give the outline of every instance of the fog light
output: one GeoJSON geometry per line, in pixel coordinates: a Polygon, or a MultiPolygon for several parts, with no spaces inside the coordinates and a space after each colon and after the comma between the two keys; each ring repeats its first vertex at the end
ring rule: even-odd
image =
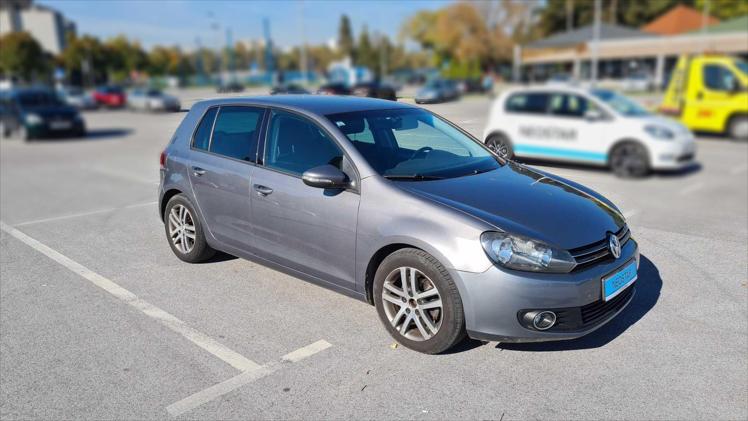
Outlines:
{"type": "Polygon", "coordinates": [[[554,312],[550,311],[541,311],[536,314],[532,319],[533,327],[539,330],[546,330],[550,328],[555,324],[556,320],[556,316],[554,312]]]}

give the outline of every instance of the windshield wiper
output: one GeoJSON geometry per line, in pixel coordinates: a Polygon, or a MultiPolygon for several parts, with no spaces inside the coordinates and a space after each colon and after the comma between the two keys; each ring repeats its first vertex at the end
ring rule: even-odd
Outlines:
{"type": "Polygon", "coordinates": [[[444,177],[430,175],[414,174],[409,175],[384,175],[384,179],[385,178],[392,180],[414,180],[418,181],[423,180],[437,180],[444,179],[444,177]]]}

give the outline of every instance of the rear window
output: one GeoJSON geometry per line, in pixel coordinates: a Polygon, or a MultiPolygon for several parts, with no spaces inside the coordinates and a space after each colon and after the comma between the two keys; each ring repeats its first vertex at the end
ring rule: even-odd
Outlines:
{"type": "Polygon", "coordinates": [[[547,93],[519,93],[511,96],[506,103],[506,111],[508,112],[532,114],[545,114],[547,109],[549,96],[547,93]]]}
{"type": "Polygon", "coordinates": [[[193,147],[197,149],[205,150],[207,151],[209,147],[211,132],[216,113],[219,108],[215,107],[209,109],[205,114],[199,124],[193,138],[193,147]]]}

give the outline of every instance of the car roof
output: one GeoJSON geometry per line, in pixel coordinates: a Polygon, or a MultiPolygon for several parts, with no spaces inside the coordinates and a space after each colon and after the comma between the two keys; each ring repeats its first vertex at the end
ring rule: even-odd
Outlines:
{"type": "Polygon", "coordinates": [[[550,84],[548,85],[540,85],[524,87],[517,87],[506,90],[506,94],[510,94],[528,92],[528,93],[539,92],[555,92],[570,93],[586,95],[590,95],[591,90],[588,88],[556,84],[550,84]]]}
{"type": "Polygon", "coordinates": [[[294,109],[321,116],[346,112],[406,108],[418,108],[411,105],[393,101],[379,99],[348,96],[322,95],[284,95],[280,96],[266,96],[238,97],[214,99],[201,101],[205,106],[239,104],[269,106],[275,106],[294,109]]]}

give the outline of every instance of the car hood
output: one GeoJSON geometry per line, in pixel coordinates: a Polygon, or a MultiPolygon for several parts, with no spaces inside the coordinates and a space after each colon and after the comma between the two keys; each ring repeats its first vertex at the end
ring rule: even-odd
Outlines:
{"type": "Polygon", "coordinates": [[[601,200],[551,176],[544,175],[529,168],[515,163],[509,163],[496,170],[481,174],[441,180],[425,181],[397,181],[398,187],[422,197],[471,215],[507,232],[523,235],[562,248],[571,249],[587,245],[604,239],[609,232],[616,232],[626,223],[621,214],[601,200]]]}

